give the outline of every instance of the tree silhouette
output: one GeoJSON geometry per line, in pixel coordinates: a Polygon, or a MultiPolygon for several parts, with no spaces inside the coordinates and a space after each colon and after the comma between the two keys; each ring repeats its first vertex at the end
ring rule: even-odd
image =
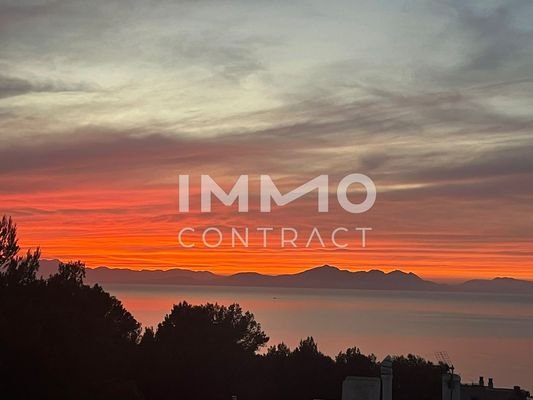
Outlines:
{"type": "Polygon", "coordinates": [[[397,356],[393,358],[393,391],[396,400],[410,400],[414,399],[423,400],[437,400],[441,399],[441,384],[442,374],[448,369],[443,365],[436,365],[417,356],[410,354],[407,356],[397,356]]]}
{"type": "Polygon", "coordinates": [[[243,312],[240,306],[234,304],[227,307],[216,304],[196,305],[181,302],[173,307],[171,311],[159,325],[154,336],[151,330],[147,330],[141,342],[153,349],[148,360],[144,359],[145,365],[150,365],[149,369],[143,371],[141,379],[146,383],[142,386],[152,399],[172,399],[178,391],[186,398],[210,399],[227,399],[238,390],[239,382],[243,374],[243,367],[253,361],[256,352],[267,342],[268,338],[250,312],[243,312]]]}
{"type": "Polygon", "coordinates": [[[85,277],[85,265],[81,261],[72,262],[64,263],[60,262],[58,266],[58,272],[50,277],[49,282],[60,282],[77,286],[83,285],[83,281],[85,277]]]}
{"type": "Polygon", "coordinates": [[[3,216],[0,222],[0,286],[15,285],[28,285],[35,281],[39,265],[40,252],[38,248],[32,253],[29,249],[25,257],[19,256],[20,247],[18,245],[17,230],[16,226],[10,217],[3,216]]]}
{"type": "Polygon", "coordinates": [[[348,349],[344,352],[340,352],[335,359],[337,365],[340,371],[341,375],[346,376],[348,375],[369,377],[374,376],[378,376],[379,371],[375,355],[371,354],[368,356],[362,354],[359,348],[353,347],[348,349]]]}
{"type": "Polygon", "coordinates": [[[243,312],[239,305],[233,304],[227,307],[216,304],[210,304],[194,306],[184,301],[173,307],[171,311],[159,325],[155,337],[157,343],[167,343],[171,345],[185,342],[192,345],[201,341],[202,347],[209,346],[214,346],[218,348],[227,348],[232,350],[249,354],[253,354],[269,340],[250,312],[243,312]]]}
{"type": "Polygon", "coordinates": [[[3,218],[0,227],[0,252],[2,263],[0,294],[0,397],[12,399],[43,398],[64,399],[140,399],[140,394],[131,378],[131,369],[141,326],[124,308],[120,302],[97,285],[90,287],[82,283],[86,267],[80,262],[62,264],[57,274],[46,280],[36,278],[39,262],[39,251],[30,252],[24,257],[18,256],[16,228],[11,219],[3,218]]]}
{"type": "Polygon", "coordinates": [[[13,222],[11,218],[4,215],[0,223],[0,269],[4,268],[10,260],[14,259],[18,253],[20,249],[18,245],[17,235],[16,230],[16,226],[13,222]]]}
{"type": "Polygon", "coordinates": [[[290,348],[283,342],[280,343],[280,344],[269,347],[268,351],[267,352],[266,357],[270,358],[275,359],[285,360],[290,356],[291,352],[290,348]]]}

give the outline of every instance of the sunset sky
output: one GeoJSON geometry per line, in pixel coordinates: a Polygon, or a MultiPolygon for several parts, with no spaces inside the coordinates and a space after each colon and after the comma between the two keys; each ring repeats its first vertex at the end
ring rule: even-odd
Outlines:
{"type": "Polygon", "coordinates": [[[482,1],[448,0],[326,1],[124,1],[0,0],[0,214],[11,215],[17,223],[23,247],[41,247],[44,258],[81,259],[89,266],[156,268],[180,267],[224,273],[255,271],[266,273],[295,272],[325,263],[355,270],[372,268],[411,271],[429,279],[450,280],[502,276],[533,279],[533,27],[533,4],[530,0],[482,1]],[[255,189],[259,174],[270,174],[285,192],[320,174],[329,175],[332,195],[341,177],[354,172],[366,174],[375,181],[378,192],[376,205],[364,215],[349,214],[333,204],[330,214],[318,214],[313,194],[269,214],[258,213],[258,191],[251,191],[251,213],[238,215],[235,208],[216,207],[212,214],[178,213],[178,174],[190,174],[193,186],[191,204],[198,204],[198,175],[209,174],[228,189],[240,174],[249,174],[255,189]],[[312,227],[372,227],[365,249],[301,248],[180,248],[176,233],[182,227],[291,226],[304,232],[312,227]]]}

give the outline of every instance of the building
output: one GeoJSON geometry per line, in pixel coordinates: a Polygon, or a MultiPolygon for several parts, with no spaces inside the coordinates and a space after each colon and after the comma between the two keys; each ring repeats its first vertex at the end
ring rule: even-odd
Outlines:
{"type": "Polygon", "coordinates": [[[499,388],[495,387],[493,379],[489,378],[486,385],[485,382],[484,377],[480,377],[478,384],[465,384],[461,385],[461,400],[526,400],[530,399],[530,393],[517,386],[513,388],[499,388]]]}
{"type": "Polygon", "coordinates": [[[381,377],[361,377],[349,376],[344,380],[342,390],[342,400],[393,400],[392,387],[392,381],[393,377],[392,370],[392,360],[390,356],[387,356],[381,363],[381,377]]]}
{"type": "MultiPolygon", "coordinates": [[[[461,378],[459,374],[447,373],[442,376],[442,395],[439,397],[443,400],[533,400],[528,391],[521,389],[518,385],[511,389],[505,388],[495,388],[493,379],[489,378],[487,384],[485,384],[485,379],[480,377],[478,384],[461,384],[461,378]]],[[[352,376],[346,377],[343,383],[342,394],[342,400],[394,400],[393,391],[392,359],[388,356],[381,364],[381,377],[358,377],[352,376]]]]}

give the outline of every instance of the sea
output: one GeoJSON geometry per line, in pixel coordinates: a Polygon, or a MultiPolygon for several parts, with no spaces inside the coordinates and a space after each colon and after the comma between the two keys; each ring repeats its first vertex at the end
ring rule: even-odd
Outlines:
{"type": "Polygon", "coordinates": [[[251,311],[270,339],[268,346],[283,342],[293,348],[304,338],[312,336],[318,344],[320,351],[333,357],[341,351],[356,346],[365,354],[374,353],[379,361],[388,355],[406,355],[410,353],[437,362],[437,353],[446,353],[465,384],[478,382],[480,376],[493,378],[495,387],[508,387],[519,386],[533,392],[533,295],[369,290],[270,288],[165,285],[155,284],[108,284],[103,287],[117,297],[143,326],[156,328],[174,304],[184,301],[194,304],[215,303],[226,305],[237,303],[245,310],[251,311]]]}

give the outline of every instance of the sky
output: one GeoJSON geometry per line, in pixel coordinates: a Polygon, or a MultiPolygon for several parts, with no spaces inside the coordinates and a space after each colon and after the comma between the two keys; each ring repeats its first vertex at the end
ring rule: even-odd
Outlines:
{"type": "Polygon", "coordinates": [[[81,259],[91,266],[142,268],[181,267],[227,274],[242,271],[286,274],[326,263],[353,270],[372,269],[412,271],[426,278],[448,281],[503,276],[533,279],[533,3],[529,0],[278,1],[0,0],[0,212],[16,219],[23,247],[40,247],[44,258],[81,259]],[[178,174],[191,174],[193,203],[198,199],[198,175],[209,174],[228,190],[239,175],[248,174],[255,185],[260,174],[270,174],[281,189],[288,191],[318,175],[329,175],[332,195],[340,178],[351,173],[365,173],[376,183],[378,194],[374,207],[366,214],[349,214],[335,206],[327,215],[316,213],[316,196],[310,195],[267,215],[257,212],[257,192],[251,192],[252,212],[239,215],[234,208],[217,207],[213,213],[177,213],[178,174]],[[365,249],[228,247],[183,249],[176,240],[179,228],[293,226],[303,234],[316,225],[326,232],[338,226],[372,227],[365,249]]]}

